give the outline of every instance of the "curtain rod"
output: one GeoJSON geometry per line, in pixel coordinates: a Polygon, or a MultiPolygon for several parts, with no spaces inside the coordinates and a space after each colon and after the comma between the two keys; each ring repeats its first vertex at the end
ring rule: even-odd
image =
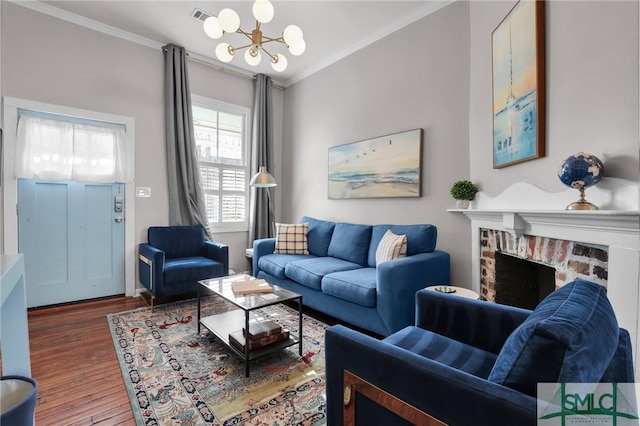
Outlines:
{"type": "MultiPolygon", "coordinates": [[[[235,75],[249,79],[255,80],[255,75],[247,73],[242,72],[231,68],[224,67],[212,62],[202,58],[197,57],[194,55],[187,52],[187,58],[192,61],[201,64],[211,67],[217,70],[235,75]]],[[[285,86],[275,83],[272,79],[272,87],[284,90],[285,86]]]]}

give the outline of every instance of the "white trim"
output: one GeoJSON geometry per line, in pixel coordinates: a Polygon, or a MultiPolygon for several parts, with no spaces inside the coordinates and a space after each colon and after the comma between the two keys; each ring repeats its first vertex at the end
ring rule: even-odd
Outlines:
{"type": "Polygon", "coordinates": [[[381,28],[377,31],[351,45],[347,46],[336,54],[317,63],[316,65],[303,70],[284,82],[285,87],[290,86],[308,77],[342,59],[403,28],[445,7],[457,0],[443,0],[441,1],[433,1],[427,2],[424,6],[417,9],[412,13],[390,22],[387,26],[381,28]]]}
{"type": "Polygon", "coordinates": [[[69,22],[109,35],[123,39],[158,50],[162,49],[163,44],[157,41],[102,23],[98,21],[75,14],[37,0],[6,0],[12,3],[69,22]]]}
{"type": "Polygon", "coordinates": [[[125,277],[125,295],[132,296],[135,292],[135,261],[136,257],[135,238],[135,181],[133,177],[135,173],[135,118],[111,114],[9,97],[3,97],[5,130],[2,158],[3,166],[3,190],[4,248],[6,253],[18,253],[18,220],[16,212],[17,200],[17,180],[14,173],[18,112],[19,108],[103,121],[121,124],[126,127],[126,154],[131,180],[125,183],[125,277]]]}

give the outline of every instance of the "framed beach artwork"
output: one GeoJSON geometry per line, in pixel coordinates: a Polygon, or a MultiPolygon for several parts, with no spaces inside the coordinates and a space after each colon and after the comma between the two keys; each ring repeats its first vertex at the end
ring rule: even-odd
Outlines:
{"type": "Polygon", "coordinates": [[[420,197],[421,189],[422,128],[333,147],[329,148],[328,161],[328,199],[386,198],[407,197],[420,197]]]}
{"type": "Polygon", "coordinates": [[[520,0],[516,4],[492,33],[493,127],[493,168],[501,168],[545,156],[545,65],[544,4],[543,0],[520,0]]]}

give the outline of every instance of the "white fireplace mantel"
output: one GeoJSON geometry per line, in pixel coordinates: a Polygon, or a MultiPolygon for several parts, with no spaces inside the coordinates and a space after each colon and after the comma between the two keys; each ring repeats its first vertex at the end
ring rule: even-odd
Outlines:
{"type": "Polygon", "coordinates": [[[447,211],[462,213],[471,220],[472,252],[472,289],[480,293],[480,229],[490,229],[508,232],[517,236],[528,235],[594,244],[608,247],[608,268],[607,293],[616,314],[619,325],[629,331],[633,345],[635,361],[635,370],[640,376],[640,358],[637,353],[640,340],[640,237],[639,183],[618,179],[603,179],[604,184],[587,190],[586,200],[600,206],[602,210],[588,211],[568,211],[563,208],[577,199],[577,191],[570,189],[561,193],[552,193],[523,182],[516,183],[494,198],[479,192],[470,210],[452,209],[447,211]]]}

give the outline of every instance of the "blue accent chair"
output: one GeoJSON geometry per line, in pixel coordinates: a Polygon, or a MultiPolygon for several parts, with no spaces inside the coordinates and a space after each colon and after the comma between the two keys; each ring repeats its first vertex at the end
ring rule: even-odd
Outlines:
{"type": "Polygon", "coordinates": [[[406,327],[381,341],[338,324],[326,330],[327,413],[329,425],[355,424],[388,426],[413,424],[486,425],[537,425],[537,383],[634,383],[632,348],[629,333],[618,326],[613,310],[601,285],[585,280],[576,280],[551,293],[533,311],[431,291],[422,290],[416,293],[416,325],[406,327]]]}
{"type": "Polygon", "coordinates": [[[139,244],[139,278],[142,285],[147,289],[151,296],[150,305],[153,311],[154,298],[196,292],[198,281],[205,279],[219,277],[228,275],[229,268],[228,255],[228,246],[214,242],[205,239],[205,229],[199,225],[192,226],[177,226],[149,227],[148,232],[148,243],[139,244]]]}

